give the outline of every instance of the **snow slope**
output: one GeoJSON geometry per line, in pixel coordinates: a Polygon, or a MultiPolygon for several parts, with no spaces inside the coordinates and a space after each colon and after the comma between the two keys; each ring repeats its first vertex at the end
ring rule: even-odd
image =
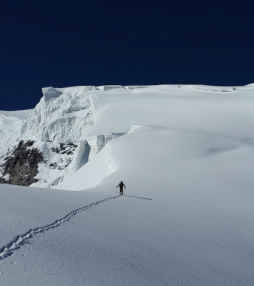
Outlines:
{"type": "MultiPolygon", "coordinates": [[[[39,189],[0,185],[1,244],[0,249],[0,278],[4,285],[99,285],[152,285],[202,286],[207,285],[253,285],[253,269],[254,233],[253,224],[254,210],[253,206],[254,196],[253,187],[254,145],[253,134],[254,114],[252,109],[254,86],[227,88],[196,86],[171,86],[164,85],[138,88],[109,87],[85,91],[82,96],[84,102],[89,99],[97,118],[85,130],[82,139],[94,146],[93,157],[53,189],[39,189]],[[126,185],[125,196],[117,196],[116,187],[122,179],[126,185]],[[110,140],[104,134],[122,134],[110,140]]],[[[77,88],[51,90],[47,97],[51,104],[70,91],[72,100],[77,88]]],[[[40,136],[44,133],[32,126],[34,115],[25,123],[32,128],[21,136],[40,136]]],[[[80,132],[79,118],[69,132],[80,132]]],[[[53,115],[48,114],[45,123],[49,127],[53,115]]],[[[47,129],[49,136],[54,136],[52,129],[47,129]]]]}
{"type": "Polygon", "coordinates": [[[0,110],[0,114],[7,116],[15,117],[21,120],[26,120],[28,117],[33,111],[33,109],[28,109],[30,110],[26,110],[12,111],[4,111],[0,110]]]}

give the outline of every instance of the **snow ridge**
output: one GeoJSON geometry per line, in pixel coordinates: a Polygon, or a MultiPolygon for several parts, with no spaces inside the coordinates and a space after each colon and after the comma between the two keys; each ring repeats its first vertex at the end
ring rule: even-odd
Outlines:
{"type": "Polygon", "coordinates": [[[21,235],[17,235],[12,241],[0,248],[0,262],[6,258],[14,254],[14,252],[21,248],[21,246],[28,242],[30,239],[39,234],[59,226],[63,223],[70,220],[73,216],[77,215],[80,212],[88,209],[92,207],[96,206],[101,203],[103,203],[109,200],[118,198],[119,196],[120,195],[116,196],[115,196],[98,201],[86,206],[77,209],[71,212],[62,218],[59,219],[52,223],[45,226],[34,228],[21,235]]]}

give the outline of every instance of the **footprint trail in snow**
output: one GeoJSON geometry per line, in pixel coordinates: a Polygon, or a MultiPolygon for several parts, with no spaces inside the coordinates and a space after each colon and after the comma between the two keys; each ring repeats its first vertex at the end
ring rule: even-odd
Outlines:
{"type": "Polygon", "coordinates": [[[0,262],[6,258],[12,255],[16,251],[21,248],[21,246],[29,241],[30,239],[39,234],[59,226],[63,223],[70,220],[71,218],[80,212],[86,210],[99,204],[107,201],[113,199],[117,198],[120,196],[115,196],[113,197],[107,198],[93,203],[89,205],[79,208],[71,212],[62,218],[57,220],[54,222],[45,226],[34,228],[21,235],[17,235],[12,241],[0,248],[0,262]]]}

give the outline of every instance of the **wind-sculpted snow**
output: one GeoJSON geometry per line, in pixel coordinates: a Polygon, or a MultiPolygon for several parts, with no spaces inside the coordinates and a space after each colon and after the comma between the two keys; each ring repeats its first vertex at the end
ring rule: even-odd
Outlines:
{"type": "Polygon", "coordinates": [[[163,85],[153,85],[127,86],[125,87],[126,89],[135,90],[141,89],[154,90],[167,92],[172,91],[172,87],[173,89],[182,88],[186,88],[199,91],[216,92],[231,92],[237,89],[234,87],[223,87],[217,86],[197,85],[167,85],[161,84],[163,85]]]}
{"type": "Polygon", "coordinates": [[[124,87],[120,85],[106,85],[100,88],[103,88],[104,91],[110,91],[114,90],[123,89],[124,87]]]}
{"type": "MultiPolygon", "coordinates": [[[[144,85],[130,86],[113,85],[99,86],[81,86],[61,88],[43,88],[43,97],[29,116],[24,122],[18,119],[11,119],[6,117],[0,130],[2,134],[0,142],[0,165],[3,164],[3,158],[13,151],[20,140],[29,141],[35,141],[39,147],[44,146],[45,155],[48,159],[49,165],[40,164],[37,186],[44,187],[56,187],[85,164],[90,162],[102,149],[109,141],[129,132],[131,127],[135,125],[150,125],[227,135],[233,137],[237,134],[246,140],[251,140],[252,136],[249,131],[252,127],[252,98],[253,86],[239,87],[226,87],[199,85],[172,85],[162,84],[148,86],[144,85]],[[78,146],[84,142],[88,142],[89,148],[80,148],[68,157],[61,152],[57,155],[50,152],[46,145],[51,142],[56,145],[63,144],[73,144],[78,146]]],[[[116,170],[111,163],[105,163],[105,169],[98,168],[102,174],[98,176],[98,182],[116,170]]],[[[96,185],[94,179],[92,186],[96,185]]]]}
{"type": "Polygon", "coordinates": [[[14,239],[2,247],[0,249],[0,261],[14,254],[14,252],[21,248],[26,242],[27,244],[29,240],[37,235],[54,228],[58,227],[65,222],[69,221],[72,217],[76,215],[80,212],[88,209],[97,205],[105,202],[119,197],[120,196],[115,196],[113,197],[107,198],[93,203],[89,205],[79,208],[71,212],[65,216],[48,225],[35,228],[31,229],[25,233],[21,235],[17,235],[14,239]]]}
{"type": "MultiPolygon", "coordinates": [[[[189,88],[194,90],[198,90],[212,92],[231,92],[237,89],[234,87],[221,87],[211,86],[193,85],[189,85],[191,86],[186,86],[189,88]]],[[[183,85],[182,87],[184,87],[183,85]]]]}
{"type": "MultiPolygon", "coordinates": [[[[160,110],[161,115],[165,116],[167,112],[164,110],[168,101],[172,97],[178,96],[180,101],[183,94],[188,94],[193,97],[193,90],[196,92],[212,92],[221,93],[236,91],[234,87],[217,87],[197,85],[164,85],[142,86],[131,86],[110,85],[98,87],[86,86],[63,88],[44,88],[43,91],[44,96],[34,110],[22,127],[21,134],[23,139],[29,139],[34,136],[42,141],[52,140],[60,143],[77,142],[89,138],[88,134],[91,130],[93,136],[107,133],[122,132],[126,132],[126,128],[121,131],[120,124],[116,131],[112,127],[110,132],[92,132],[102,125],[97,123],[100,113],[107,109],[110,105],[114,106],[118,105],[119,118],[122,122],[122,117],[127,110],[137,110],[130,116],[128,121],[138,116],[141,120],[145,116],[145,121],[140,122],[132,120],[128,127],[136,123],[149,124],[151,118],[150,114],[156,110],[160,110]],[[160,107],[150,108],[151,107],[144,108],[151,100],[151,93],[154,93],[154,99],[159,103],[160,107]],[[142,110],[136,109],[139,104],[142,110]],[[130,103],[134,108],[129,108],[130,103]],[[95,128],[92,127],[96,124],[95,128]]],[[[159,125],[170,124],[171,120],[167,120],[163,123],[162,121],[159,125]]],[[[166,111],[171,111],[169,105],[166,111]]],[[[108,129],[111,124],[107,124],[108,129]]]]}
{"type": "Polygon", "coordinates": [[[166,172],[172,168],[173,161],[179,164],[179,162],[201,160],[204,158],[233,153],[242,148],[253,148],[250,143],[242,143],[238,140],[230,137],[199,131],[151,126],[134,125],[127,134],[107,143],[106,147],[92,160],[82,167],[70,177],[60,183],[56,188],[76,191],[95,187],[109,176],[112,177],[121,171],[123,173],[130,168],[139,172],[145,168],[147,173],[143,176],[159,177],[162,179],[162,173],[166,176],[166,172]]]}
{"type": "Polygon", "coordinates": [[[50,88],[44,88],[42,89],[45,101],[47,101],[51,99],[59,97],[59,96],[63,93],[59,91],[52,87],[48,87],[50,88]]]}
{"type": "Polygon", "coordinates": [[[125,133],[114,133],[112,134],[107,134],[99,135],[98,134],[96,143],[97,145],[97,152],[101,151],[103,147],[104,148],[105,147],[107,143],[113,139],[117,138],[121,136],[125,135],[125,133]]]}
{"type": "Polygon", "coordinates": [[[25,138],[35,137],[41,141],[54,141],[60,143],[65,143],[78,142],[85,139],[90,125],[93,125],[97,119],[97,112],[94,108],[92,98],[86,90],[82,93],[79,89],[76,92],[70,93],[68,89],[63,89],[63,92],[51,88],[48,90],[44,91],[44,96],[34,110],[22,127],[21,132],[22,138],[27,139],[25,138]]]}
{"type": "Polygon", "coordinates": [[[126,86],[126,88],[132,90],[142,88],[146,88],[150,86],[146,85],[141,86],[143,85],[139,85],[137,86],[126,86]]]}
{"type": "Polygon", "coordinates": [[[73,191],[92,188],[100,184],[102,181],[104,179],[113,173],[114,173],[117,167],[117,164],[115,164],[110,155],[111,149],[110,144],[107,144],[106,147],[87,164],[86,164],[70,176],[65,179],[55,186],[55,188],[60,189],[75,190],[73,191]]]}

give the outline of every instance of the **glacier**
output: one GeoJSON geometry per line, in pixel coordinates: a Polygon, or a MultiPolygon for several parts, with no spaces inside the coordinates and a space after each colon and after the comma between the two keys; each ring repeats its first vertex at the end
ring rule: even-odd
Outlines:
{"type": "MultiPolygon", "coordinates": [[[[140,124],[149,125],[214,132],[229,132],[228,126],[234,125],[239,127],[237,131],[242,133],[243,129],[238,123],[234,114],[246,117],[246,121],[249,121],[248,112],[244,114],[235,110],[238,98],[243,93],[242,100],[248,100],[247,90],[252,89],[251,85],[243,87],[220,87],[200,85],[164,85],[123,86],[119,85],[95,86],[81,86],[61,88],[46,87],[42,89],[43,97],[33,110],[23,111],[23,118],[20,111],[12,114],[21,116],[22,120],[17,117],[9,115],[5,112],[1,112],[1,126],[0,131],[2,135],[0,159],[0,172],[4,178],[9,178],[4,169],[4,160],[9,153],[13,153],[20,140],[36,142],[34,148],[38,149],[45,158],[44,163],[40,163],[36,178],[37,182],[32,186],[54,188],[87,163],[111,140],[128,133],[132,125],[140,124]],[[73,144],[77,146],[74,150],[54,152],[65,144],[73,144]],[[210,113],[209,121],[205,115],[206,112],[210,113]],[[89,148],[84,148],[84,144],[88,144],[89,148]],[[221,106],[226,104],[226,108],[221,106]]],[[[248,134],[241,135],[247,138],[248,134]]]]}
{"type": "Polygon", "coordinates": [[[254,181],[253,172],[254,160],[253,105],[254,85],[241,86],[171,85],[157,85],[123,86],[117,85],[56,88],[50,87],[44,88],[41,100],[33,110],[12,112],[0,111],[1,152],[0,161],[0,176],[5,184],[0,184],[0,231],[1,235],[0,256],[0,278],[3,285],[76,286],[90,285],[107,286],[131,285],[152,286],[157,285],[196,286],[210,285],[223,286],[253,285],[253,219],[254,181]],[[29,187],[9,185],[16,180],[14,172],[24,170],[28,174],[20,174],[21,183],[29,187]],[[122,180],[127,187],[123,196],[119,196],[116,187],[122,180]],[[29,175],[30,163],[33,168],[34,178],[29,175]],[[31,153],[42,159],[37,162],[31,153]],[[31,185],[28,176],[35,181],[31,185]]]}

